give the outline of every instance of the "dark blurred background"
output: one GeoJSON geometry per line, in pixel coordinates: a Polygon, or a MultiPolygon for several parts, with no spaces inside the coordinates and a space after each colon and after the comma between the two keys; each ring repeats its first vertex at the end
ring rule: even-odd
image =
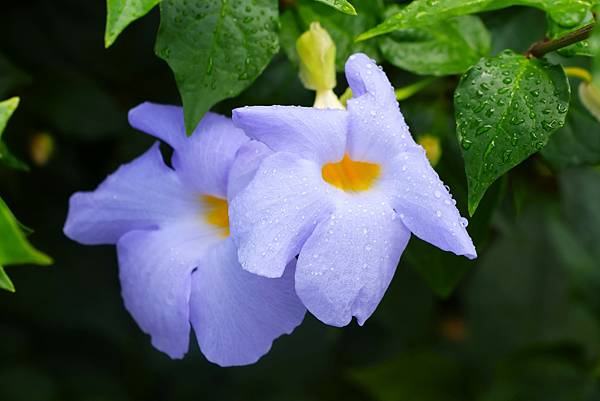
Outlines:
{"type": "MultiPolygon", "coordinates": [[[[0,14],[0,99],[20,95],[21,103],[3,135],[12,150],[32,167],[29,172],[0,169],[0,193],[17,217],[35,231],[29,240],[55,260],[51,267],[13,266],[6,268],[17,288],[17,293],[0,292],[0,401],[251,400],[269,401],[346,400],[418,401],[511,400],[536,401],[599,400],[600,354],[600,274],[598,246],[600,235],[600,180],[598,170],[567,158],[559,141],[548,158],[536,155],[498,182],[489,192],[469,226],[481,256],[473,263],[440,251],[413,238],[382,304],[364,327],[330,328],[308,316],[297,331],[276,341],[271,352],[253,366],[223,369],[207,362],[192,339],[191,351],[184,360],[173,361],[153,348],[122,306],[114,247],[84,247],[70,241],[61,233],[71,193],[93,189],[118,166],[144,152],[153,139],[128,127],[127,110],[143,101],[180,103],[170,69],[152,53],[159,17],[157,9],[128,29],[108,51],[103,48],[105,9],[104,1],[58,0],[3,2],[0,14]]],[[[446,78],[401,105],[415,136],[428,133],[440,139],[443,155],[437,171],[451,187],[464,214],[466,190],[463,166],[454,135],[452,92],[458,79],[446,78]]],[[[295,69],[282,52],[253,86],[236,98],[216,106],[223,114],[242,104],[311,104],[312,94],[301,87],[295,69]]],[[[516,8],[483,16],[494,36],[494,52],[508,47],[521,51],[544,34],[544,16],[539,12],[516,8]]],[[[599,126],[582,110],[570,129],[598,130],[599,126]]],[[[396,86],[412,82],[416,77],[384,64],[396,86]]],[[[554,136],[565,138],[565,128],[554,136]]],[[[340,75],[340,93],[346,83],[340,75]]]]}

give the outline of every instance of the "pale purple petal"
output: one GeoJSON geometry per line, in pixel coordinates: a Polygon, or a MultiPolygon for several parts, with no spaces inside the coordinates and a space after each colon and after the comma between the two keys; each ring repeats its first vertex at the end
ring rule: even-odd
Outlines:
{"type": "Polygon", "coordinates": [[[354,160],[380,162],[390,159],[402,151],[405,146],[415,145],[398,105],[393,88],[384,72],[366,55],[359,53],[351,56],[346,63],[346,76],[353,93],[353,98],[348,100],[347,107],[349,113],[348,150],[350,157],[354,160]]]}
{"type": "Polygon", "coordinates": [[[294,291],[294,263],[288,266],[283,276],[277,279],[264,278],[244,271],[238,262],[234,243],[229,239],[216,246],[201,260],[197,270],[192,274],[191,319],[202,353],[211,361],[222,366],[248,365],[255,362],[270,350],[273,340],[284,334],[290,334],[303,320],[305,309],[294,291]]]}
{"type": "Polygon", "coordinates": [[[227,192],[227,179],[230,167],[240,146],[249,141],[241,129],[235,127],[229,118],[212,113],[206,113],[190,137],[187,137],[184,126],[183,112],[181,107],[148,103],[144,103],[129,111],[129,119],[132,126],[163,140],[174,148],[172,162],[175,169],[190,190],[199,193],[225,197],[227,192]]]}
{"type": "Polygon", "coordinates": [[[129,231],[157,227],[165,222],[183,215],[195,215],[198,201],[183,185],[175,172],[164,164],[157,143],[143,155],[131,162],[122,166],[110,176],[93,192],[80,192],[73,195],[70,200],[69,210],[64,229],[65,234],[70,238],[84,244],[115,244],[121,236],[129,231]]]}
{"type": "Polygon", "coordinates": [[[321,109],[292,106],[254,106],[235,109],[233,113],[233,120],[236,126],[241,128],[252,138],[261,141],[275,151],[282,151],[295,153],[302,157],[324,163],[324,162],[342,160],[346,144],[347,120],[348,113],[344,110],[321,109]]]}
{"type": "Polygon", "coordinates": [[[304,242],[319,221],[332,210],[332,202],[328,196],[333,189],[321,179],[321,167],[313,162],[289,153],[278,153],[264,159],[254,178],[247,187],[231,201],[229,210],[232,236],[239,246],[238,254],[240,262],[247,271],[268,277],[280,277],[289,261],[297,255],[304,242]]]}
{"type": "Polygon", "coordinates": [[[189,303],[191,283],[191,272],[198,264],[204,253],[220,239],[204,229],[200,222],[190,219],[180,221],[160,230],[152,231],[132,231],[124,235],[117,244],[122,293],[126,307],[142,330],[151,336],[153,345],[173,358],[181,358],[187,352],[189,339],[189,303]]]}
{"type": "Polygon", "coordinates": [[[235,159],[230,168],[228,183],[228,199],[233,199],[239,192],[245,188],[254,177],[263,159],[273,154],[273,151],[269,149],[266,145],[257,141],[253,140],[240,147],[238,151],[235,159]]]}
{"type": "Polygon", "coordinates": [[[129,122],[132,127],[162,140],[174,148],[178,148],[180,144],[185,139],[186,134],[183,116],[183,109],[178,106],[158,104],[149,102],[145,102],[130,110],[128,116],[129,122]]]}
{"type": "Polygon", "coordinates": [[[382,201],[378,193],[367,196],[347,197],[347,202],[339,202],[335,213],[319,224],[302,249],[298,260],[296,274],[296,292],[309,311],[326,324],[337,326],[346,326],[355,315],[360,325],[373,313],[383,296],[393,276],[401,255],[409,241],[410,233],[399,220],[390,206],[382,201]]]}
{"type": "Polygon", "coordinates": [[[416,146],[410,148],[392,161],[383,179],[381,188],[389,188],[393,206],[405,225],[418,237],[444,250],[473,259],[477,256],[473,243],[466,229],[466,219],[462,218],[449,191],[430,164],[422,147],[416,146]]]}

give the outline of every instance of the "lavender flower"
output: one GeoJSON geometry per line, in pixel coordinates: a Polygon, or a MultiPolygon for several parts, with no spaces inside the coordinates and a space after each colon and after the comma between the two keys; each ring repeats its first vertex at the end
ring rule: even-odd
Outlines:
{"type": "Polygon", "coordinates": [[[269,277],[281,277],[286,265],[298,255],[295,283],[297,293],[308,310],[325,323],[344,327],[355,315],[361,325],[373,312],[383,296],[412,233],[444,250],[475,259],[476,251],[466,229],[466,220],[461,217],[449,192],[430,165],[423,149],[414,142],[397,104],[394,91],[384,72],[364,54],[355,54],[346,63],[346,75],[354,97],[348,101],[348,110],[341,110],[278,106],[241,108],[234,111],[234,123],[253,139],[261,142],[263,159],[260,163],[255,160],[256,171],[249,183],[232,201],[230,208],[232,234],[238,245],[239,260],[247,271],[269,277]]]}
{"type": "Polygon", "coordinates": [[[207,114],[190,138],[185,136],[182,108],[146,103],[133,109],[129,115],[131,125],[167,142],[175,150],[172,159],[173,169],[165,165],[157,143],[141,157],[121,167],[93,192],[76,193],[71,197],[69,213],[64,230],[67,236],[83,244],[117,244],[123,298],[127,308],[141,328],[152,337],[153,345],[173,358],[181,358],[188,350],[191,321],[202,352],[209,360],[223,366],[251,364],[271,349],[272,340],[285,333],[289,333],[302,321],[305,311],[293,288],[294,261],[283,267],[281,279],[269,279],[245,272],[238,263],[235,245],[229,236],[227,199],[232,192],[243,187],[245,166],[241,160],[236,173],[229,171],[238,148],[249,141],[242,131],[234,127],[230,119],[214,114],[207,114]]]}

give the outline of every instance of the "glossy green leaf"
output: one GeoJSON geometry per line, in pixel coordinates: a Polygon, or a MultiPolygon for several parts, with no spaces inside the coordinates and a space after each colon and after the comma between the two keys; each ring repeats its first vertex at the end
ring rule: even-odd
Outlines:
{"type": "Polygon", "coordinates": [[[336,67],[337,71],[343,71],[346,60],[352,53],[363,52],[376,60],[380,59],[378,47],[375,42],[358,43],[353,39],[361,32],[380,21],[380,16],[383,10],[382,2],[378,0],[353,0],[354,4],[358,13],[356,16],[345,15],[312,0],[298,0],[296,5],[285,12],[284,17],[281,21],[282,27],[280,35],[282,46],[291,61],[297,62],[295,43],[298,36],[309,28],[311,22],[318,22],[328,31],[336,45],[336,67]]]}
{"type": "Polygon", "coordinates": [[[353,15],[357,15],[357,13],[354,7],[351,3],[346,0],[314,0],[320,2],[336,9],[346,14],[353,15]]]}
{"type": "MultiPolygon", "coordinates": [[[[573,27],[565,27],[548,17],[548,28],[547,37],[550,39],[555,39],[561,37],[586,25],[594,22],[594,16],[591,10],[587,12],[585,17],[581,22],[581,23],[573,27]]],[[[559,54],[566,57],[581,56],[593,57],[597,49],[595,49],[596,44],[587,40],[583,40],[569,46],[556,50],[559,54]]]]}
{"type": "Polygon", "coordinates": [[[228,0],[190,2],[185,0],[165,0],[160,3],[161,21],[155,50],[157,55],[166,61],[173,71],[184,106],[185,123],[188,133],[191,133],[206,112],[217,102],[237,95],[252,83],[257,76],[263,71],[279,48],[277,35],[278,25],[278,9],[276,0],[228,0]]]}
{"type": "Polygon", "coordinates": [[[553,20],[565,27],[574,27],[583,20],[595,1],[591,0],[415,0],[396,14],[374,28],[360,35],[357,40],[364,40],[400,29],[426,26],[458,16],[495,10],[517,5],[534,7],[548,12],[553,20]]]}
{"type": "Polygon", "coordinates": [[[21,161],[12,154],[2,140],[2,134],[9,119],[19,104],[19,98],[16,97],[0,102],[0,162],[12,168],[26,170],[27,168],[26,164],[21,161]]]}
{"type": "Polygon", "coordinates": [[[594,30],[589,40],[590,42],[590,46],[595,50],[594,54],[593,69],[592,73],[593,77],[593,84],[597,87],[595,88],[600,88],[600,25],[597,25],[594,30]]]}
{"type": "Polygon", "coordinates": [[[441,76],[459,74],[463,73],[482,57],[489,54],[491,43],[491,39],[489,33],[479,18],[474,16],[463,16],[448,20],[443,23],[430,26],[425,29],[420,28],[399,30],[381,39],[380,48],[383,57],[396,66],[417,74],[441,76]]]}
{"type": "Polygon", "coordinates": [[[543,156],[554,168],[563,169],[567,167],[588,164],[596,164],[600,163],[600,129],[600,123],[593,117],[589,113],[581,104],[577,97],[574,97],[566,120],[565,126],[552,135],[547,145],[541,152],[543,156]]]}
{"type": "Polygon", "coordinates": [[[46,265],[52,262],[50,258],[44,254],[38,251],[31,246],[20,228],[19,224],[10,211],[4,202],[0,197],[0,271],[0,287],[14,292],[14,288],[2,268],[7,265],[32,263],[33,264],[46,265]]]}
{"type": "Polygon", "coordinates": [[[570,92],[569,84],[562,67],[550,64],[542,60],[529,58],[507,51],[496,57],[483,59],[463,76],[455,93],[455,106],[458,139],[461,145],[469,189],[468,204],[469,214],[473,214],[487,189],[494,181],[531,155],[544,147],[553,132],[564,125],[566,115],[569,106],[570,92]]]}
{"type": "Polygon", "coordinates": [[[131,23],[147,14],[150,10],[156,6],[161,0],[107,0],[107,16],[105,34],[105,48],[111,46],[123,30],[131,23]]]}

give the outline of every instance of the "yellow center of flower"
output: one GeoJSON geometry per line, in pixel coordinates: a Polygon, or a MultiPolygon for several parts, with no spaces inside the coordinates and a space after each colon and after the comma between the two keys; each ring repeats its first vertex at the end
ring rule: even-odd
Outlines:
{"type": "Polygon", "coordinates": [[[322,169],[322,176],[325,181],[334,186],[348,192],[358,192],[370,189],[380,175],[380,165],[367,162],[353,161],[346,153],[340,162],[325,164],[322,169]]]}
{"type": "Polygon", "coordinates": [[[206,222],[218,228],[222,237],[227,237],[230,235],[228,211],[228,202],[224,199],[208,195],[203,195],[201,198],[204,208],[204,218],[206,222]]]}

